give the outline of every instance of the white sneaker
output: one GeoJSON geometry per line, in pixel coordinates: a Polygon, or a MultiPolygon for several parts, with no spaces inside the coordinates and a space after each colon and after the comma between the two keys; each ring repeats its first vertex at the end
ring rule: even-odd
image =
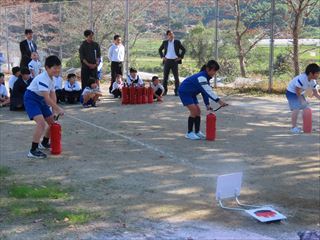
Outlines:
{"type": "Polygon", "coordinates": [[[302,132],[301,128],[297,127],[295,127],[291,129],[291,133],[296,134],[298,134],[302,132]]]}
{"type": "Polygon", "coordinates": [[[185,137],[188,139],[195,140],[200,140],[200,137],[195,134],[194,132],[189,132],[191,133],[186,133],[185,137]]]}
{"type": "Polygon", "coordinates": [[[206,137],[200,130],[198,133],[194,133],[199,137],[201,138],[199,139],[206,139],[206,137]]]}

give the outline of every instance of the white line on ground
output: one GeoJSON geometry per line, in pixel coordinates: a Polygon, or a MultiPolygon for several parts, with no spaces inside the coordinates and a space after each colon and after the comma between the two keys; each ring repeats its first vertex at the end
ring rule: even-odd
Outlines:
{"type": "Polygon", "coordinates": [[[203,168],[195,165],[190,162],[189,160],[176,157],[175,155],[166,151],[162,150],[157,147],[150,144],[145,143],[132,137],[127,136],[112,130],[106,128],[87,121],[73,116],[67,115],[64,116],[78,121],[91,126],[102,130],[109,133],[127,140],[134,144],[139,145],[155,152],[157,152],[166,157],[173,160],[178,161],[183,164],[198,170],[206,170],[206,168],[203,168]]]}

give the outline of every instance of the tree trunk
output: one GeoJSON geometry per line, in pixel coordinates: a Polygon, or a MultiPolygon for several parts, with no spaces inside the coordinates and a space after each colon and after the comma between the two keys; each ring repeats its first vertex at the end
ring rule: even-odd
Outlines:
{"type": "Polygon", "coordinates": [[[295,75],[299,75],[300,74],[299,61],[299,38],[300,20],[300,13],[297,13],[294,20],[293,30],[292,28],[293,47],[293,64],[295,75]]]}
{"type": "Polygon", "coordinates": [[[241,77],[246,77],[246,73],[245,58],[243,51],[242,45],[241,43],[241,39],[240,35],[237,34],[236,45],[238,53],[238,56],[240,68],[241,77]]]}

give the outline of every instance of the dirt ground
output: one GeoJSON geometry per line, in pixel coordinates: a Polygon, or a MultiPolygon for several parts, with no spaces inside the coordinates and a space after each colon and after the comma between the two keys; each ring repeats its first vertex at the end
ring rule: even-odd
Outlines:
{"type": "MultiPolygon", "coordinates": [[[[312,229],[319,229],[319,128],[320,104],[312,98],[314,132],[310,134],[293,135],[289,133],[290,119],[287,104],[284,97],[272,96],[268,97],[226,96],[225,99],[232,105],[217,112],[217,140],[213,142],[205,141],[191,141],[184,138],[186,129],[187,113],[176,96],[167,96],[163,104],[131,105],[121,105],[119,101],[107,96],[103,97],[96,108],[83,109],[78,105],[64,105],[67,114],[60,120],[63,130],[63,154],[43,160],[33,160],[26,157],[31,140],[31,135],[34,125],[23,112],[11,112],[6,108],[0,109],[1,123],[0,165],[10,167],[15,174],[8,177],[9,181],[37,184],[50,180],[73,189],[73,199],[64,203],[55,202],[56,206],[87,209],[98,214],[90,223],[57,228],[50,227],[32,219],[7,221],[5,214],[0,214],[0,238],[7,239],[216,239],[281,239],[285,240],[298,239],[297,231],[312,229]],[[286,216],[287,220],[280,223],[266,224],[259,223],[242,212],[234,212],[223,210],[217,206],[215,199],[216,176],[240,171],[244,174],[241,196],[242,202],[260,204],[270,204],[286,216]]],[[[202,129],[205,130],[205,113],[203,113],[202,129]]]]}

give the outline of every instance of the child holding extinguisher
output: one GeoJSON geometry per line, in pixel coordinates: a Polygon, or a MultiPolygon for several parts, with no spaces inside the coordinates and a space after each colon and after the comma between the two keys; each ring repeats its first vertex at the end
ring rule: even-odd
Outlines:
{"type": "Polygon", "coordinates": [[[35,77],[27,89],[24,96],[24,103],[26,111],[30,119],[35,121],[36,125],[33,136],[32,145],[27,157],[34,158],[47,158],[46,154],[38,149],[49,149],[50,147],[49,139],[50,135],[50,128],[45,125],[50,125],[54,123],[53,113],[50,108],[51,107],[55,115],[63,115],[64,113],[63,109],[58,106],[56,102],[56,97],[54,83],[54,76],[59,76],[61,69],[61,62],[58,57],[54,56],[48,56],[45,61],[45,71],[35,77]],[[41,136],[44,134],[43,140],[40,143],[41,136]]]}
{"type": "Polygon", "coordinates": [[[188,131],[185,136],[187,138],[192,140],[196,140],[205,139],[205,135],[200,131],[201,113],[197,97],[198,94],[201,94],[204,102],[206,106],[207,110],[212,110],[209,102],[209,98],[218,103],[223,107],[229,105],[221,100],[213,91],[211,87],[209,82],[216,74],[220,67],[218,63],[214,60],[210,60],[205,66],[203,66],[200,72],[189,77],[185,79],[182,83],[179,88],[179,96],[184,106],[187,107],[190,113],[188,120],[188,131]],[[192,130],[194,125],[195,131],[192,130]]]}
{"type": "Polygon", "coordinates": [[[293,78],[289,83],[287,88],[286,95],[289,105],[291,112],[292,110],[291,117],[292,126],[291,131],[292,133],[297,134],[301,132],[301,128],[297,127],[297,121],[298,115],[301,109],[305,109],[309,106],[304,96],[304,92],[310,90],[315,97],[320,100],[320,96],[318,90],[319,86],[316,81],[319,76],[320,72],[320,67],[316,63],[312,63],[307,66],[305,72],[293,78]]]}

